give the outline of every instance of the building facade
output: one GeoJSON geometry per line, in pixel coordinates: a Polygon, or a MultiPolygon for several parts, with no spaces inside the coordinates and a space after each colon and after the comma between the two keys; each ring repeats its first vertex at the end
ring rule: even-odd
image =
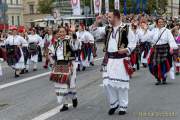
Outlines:
{"type": "Polygon", "coordinates": [[[172,16],[174,17],[178,17],[180,14],[180,0],[168,0],[167,13],[172,16]]]}
{"type": "Polygon", "coordinates": [[[38,11],[38,4],[39,0],[23,0],[23,2],[24,12],[23,10],[24,14],[23,12],[24,22],[25,26],[30,27],[35,25],[34,22],[35,21],[39,19],[43,19],[45,17],[49,15],[50,14],[40,14],[38,11]]]}
{"type": "Polygon", "coordinates": [[[58,14],[62,15],[60,16],[67,15],[72,15],[72,11],[71,2],[70,1],[72,0],[54,0],[53,6],[54,10],[54,11],[58,12],[58,14]]]}
{"type": "Polygon", "coordinates": [[[23,25],[24,22],[23,17],[23,3],[22,5],[23,0],[6,0],[6,3],[8,6],[6,13],[7,19],[9,25],[15,25],[20,26],[18,25],[23,25]]]}

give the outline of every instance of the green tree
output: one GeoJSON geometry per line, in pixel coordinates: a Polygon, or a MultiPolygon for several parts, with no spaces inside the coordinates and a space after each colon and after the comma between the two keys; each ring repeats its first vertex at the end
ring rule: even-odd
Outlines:
{"type": "Polygon", "coordinates": [[[38,3],[38,7],[39,5],[38,10],[38,11],[43,14],[50,14],[52,11],[52,5],[54,1],[55,0],[40,0],[38,3]]]}

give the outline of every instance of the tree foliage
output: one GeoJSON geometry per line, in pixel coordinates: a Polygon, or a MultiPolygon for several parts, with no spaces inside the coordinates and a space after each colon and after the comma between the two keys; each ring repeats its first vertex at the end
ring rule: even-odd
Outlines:
{"type": "Polygon", "coordinates": [[[39,8],[38,6],[38,11],[43,14],[50,14],[52,11],[52,5],[54,1],[55,0],[39,0],[38,4],[39,8]]]}

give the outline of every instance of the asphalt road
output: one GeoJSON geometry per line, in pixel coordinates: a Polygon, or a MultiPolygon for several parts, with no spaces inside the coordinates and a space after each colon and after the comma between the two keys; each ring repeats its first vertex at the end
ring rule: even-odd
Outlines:
{"type": "MultiPolygon", "coordinates": [[[[89,68],[84,72],[79,72],[77,78],[77,83],[79,106],[74,110],[71,106],[69,111],[61,113],[57,111],[59,106],[57,102],[53,83],[49,81],[49,77],[48,74],[49,70],[45,70],[42,68],[42,64],[39,64],[39,70],[36,72],[31,72],[27,74],[23,75],[19,79],[14,79],[14,74],[10,68],[3,64],[4,75],[0,79],[0,120],[45,120],[45,118],[48,120],[180,120],[180,76],[176,76],[176,80],[172,80],[168,79],[168,85],[158,86],[154,85],[155,80],[149,73],[148,69],[142,68],[134,74],[130,82],[129,99],[129,104],[128,113],[124,116],[119,116],[118,113],[110,117],[107,113],[109,108],[105,93],[102,84],[102,79],[100,71],[100,67],[101,59],[97,59],[94,66],[89,68]],[[46,73],[48,75],[40,75],[46,73]]],[[[101,58],[103,56],[102,49],[102,45],[98,43],[98,58],[101,58]]]]}

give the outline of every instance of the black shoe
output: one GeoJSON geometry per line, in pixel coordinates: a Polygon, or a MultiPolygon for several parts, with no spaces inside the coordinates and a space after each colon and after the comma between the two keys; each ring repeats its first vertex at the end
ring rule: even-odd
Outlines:
{"type": "Polygon", "coordinates": [[[167,83],[165,78],[162,82],[163,85],[166,85],[167,83]]]}
{"type": "Polygon", "coordinates": [[[26,70],[25,69],[25,73],[28,73],[30,71],[26,70]]]}
{"type": "Polygon", "coordinates": [[[17,74],[16,75],[16,72],[15,71],[15,78],[21,77],[17,74]]]}
{"type": "Polygon", "coordinates": [[[84,67],[83,66],[82,71],[85,71],[86,67],[84,67]]]}
{"type": "Polygon", "coordinates": [[[144,63],[142,64],[144,68],[147,68],[147,64],[144,63]]]}
{"type": "Polygon", "coordinates": [[[154,84],[157,85],[161,85],[161,81],[158,81],[154,84]]]}
{"type": "Polygon", "coordinates": [[[60,110],[60,112],[63,112],[68,110],[68,108],[69,110],[68,105],[63,105],[63,106],[60,110]]]}
{"type": "Polygon", "coordinates": [[[24,74],[25,73],[23,69],[20,73],[20,74],[24,74]]]}
{"type": "Polygon", "coordinates": [[[91,62],[90,65],[93,66],[94,66],[94,63],[91,62]]]}
{"type": "Polygon", "coordinates": [[[119,111],[119,115],[125,115],[126,113],[126,111],[119,111]]]}
{"type": "Polygon", "coordinates": [[[78,103],[77,97],[76,99],[72,100],[73,106],[75,109],[77,107],[78,103]]]}
{"type": "Polygon", "coordinates": [[[33,69],[33,71],[37,71],[37,69],[33,69]]]}
{"type": "Polygon", "coordinates": [[[77,71],[80,71],[80,68],[77,68],[77,71]]]}
{"type": "Polygon", "coordinates": [[[118,108],[120,106],[116,106],[118,107],[112,108],[110,109],[108,113],[109,115],[113,115],[118,108]]]}

